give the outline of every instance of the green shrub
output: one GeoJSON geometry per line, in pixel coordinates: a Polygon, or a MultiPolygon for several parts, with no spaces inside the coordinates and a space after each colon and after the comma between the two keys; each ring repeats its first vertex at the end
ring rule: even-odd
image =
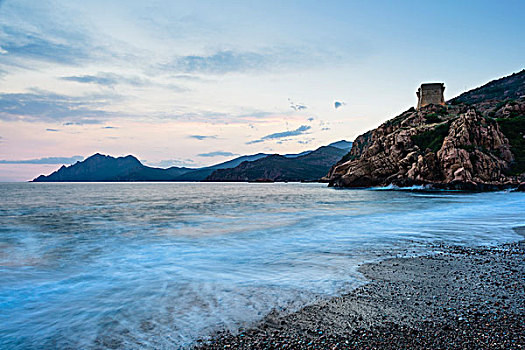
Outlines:
{"type": "Polygon", "coordinates": [[[426,131],[416,135],[412,135],[412,140],[423,152],[428,148],[432,150],[433,152],[437,152],[441,147],[445,138],[448,134],[450,125],[448,122],[438,125],[434,129],[426,131]]]}
{"type": "Polygon", "coordinates": [[[510,170],[509,175],[518,175],[525,172],[525,141],[524,137],[525,133],[525,116],[521,115],[510,118],[501,118],[497,119],[501,131],[508,139],[511,147],[511,151],[515,158],[510,170]]]}
{"type": "Polygon", "coordinates": [[[441,120],[440,116],[436,113],[431,113],[425,116],[425,122],[428,124],[438,123],[442,121],[441,120]]]}

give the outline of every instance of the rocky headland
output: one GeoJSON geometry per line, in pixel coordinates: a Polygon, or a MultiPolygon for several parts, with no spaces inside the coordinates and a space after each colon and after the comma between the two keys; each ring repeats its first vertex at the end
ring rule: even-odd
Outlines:
{"type": "Polygon", "coordinates": [[[325,179],[333,187],[365,187],[394,185],[401,187],[420,185],[441,189],[488,190],[517,187],[525,181],[525,70],[489,83],[481,87],[465,93],[450,101],[445,105],[428,105],[417,110],[413,108],[384,123],[377,128],[357,137],[350,152],[331,168],[325,179]]]}

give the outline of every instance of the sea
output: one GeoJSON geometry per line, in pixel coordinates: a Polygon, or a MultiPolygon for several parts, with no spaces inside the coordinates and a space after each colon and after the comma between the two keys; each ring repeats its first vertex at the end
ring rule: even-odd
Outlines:
{"type": "Polygon", "coordinates": [[[279,183],[2,183],[0,187],[0,349],[82,348],[165,349],[184,348],[221,330],[235,331],[253,324],[273,310],[290,312],[317,301],[346,293],[366,282],[357,269],[361,264],[396,256],[406,256],[437,253],[441,245],[488,246],[520,240],[513,227],[525,225],[525,193],[504,191],[487,193],[431,192],[387,188],[365,189],[332,189],[323,184],[279,183]]]}

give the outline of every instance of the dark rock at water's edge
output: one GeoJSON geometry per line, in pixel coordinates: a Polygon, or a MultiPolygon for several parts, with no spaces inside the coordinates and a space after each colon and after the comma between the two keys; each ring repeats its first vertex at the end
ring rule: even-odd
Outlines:
{"type": "Polygon", "coordinates": [[[450,101],[445,106],[437,105],[428,105],[419,110],[411,109],[356,138],[350,152],[331,168],[324,180],[329,181],[329,186],[340,187],[368,187],[393,185],[401,187],[424,185],[439,189],[486,191],[518,187],[525,179],[525,70],[510,76],[490,82],[484,86],[465,93],[450,101]]]}

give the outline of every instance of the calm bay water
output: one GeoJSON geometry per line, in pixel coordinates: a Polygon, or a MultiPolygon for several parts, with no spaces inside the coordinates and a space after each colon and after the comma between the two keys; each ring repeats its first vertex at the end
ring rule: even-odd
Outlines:
{"type": "Polygon", "coordinates": [[[318,184],[121,183],[65,184],[23,183],[0,185],[0,348],[63,348],[67,347],[178,348],[221,328],[234,329],[259,319],[273,308],[295,309],[315,300],[343,293],[363,283],[356,269],[360,263],[407,252],[425,253],[429,243],[489,245],[518,240],[511,227],[525,225],[525,193],[432,193],[370,190],[334,190],[318,184]]]}

